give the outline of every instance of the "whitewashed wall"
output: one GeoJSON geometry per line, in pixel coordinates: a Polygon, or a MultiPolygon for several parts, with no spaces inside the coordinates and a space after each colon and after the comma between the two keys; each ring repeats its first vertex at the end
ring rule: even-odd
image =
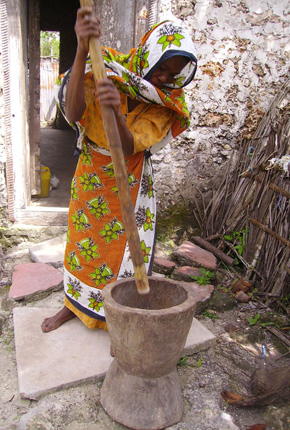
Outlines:
{"type": "Polygon", "coordinates": [[[50,57],[46,59],[42,59],[40,63],[40,121],[45,123],[55,120],[56,110],[56,105],[55,100],[54,89],[55,83],[59,75],[59,62],[50,57]]]}
{"type": "MultiPolygon", "coordinates": [[[[251,137],[265,111],[289,74],[290,28],[290,4],[288,0],[159,0],[159,20],[174,16],[182,20],[192,33],[198,54],[199,66],[195,80],[186,91],[192,122],[189,130],[154,157],[155,173],[155,183],[158,194],[158,208],[161,213],[168,208],[191,203],[197,186],[206,199],[210,198],[213,189],[217,187],[226,162],[243,137],[251,137]]],[[[0,90],[0,208],[6,207],[4,134],[3,119],[3,94],[0,90]]]]}
{"type": "Polygon", "coordinates": [[[289,74],[290,28],[290,0],[177,0],[171,1],[161,0],[160,19],[167,18],[173,15],[182,20],[192,33],[198,55],[198,70],[195,80],[186,91],[192,120],[190,129],[176,141],[165,148],[162,153],[155,156],[155,182],[159,198],[159,210],[163,210],[173,205],[182,204],[192,200],[193,193],[197,195],[195,187],[199,188],[205,198],[210,198],[213,188],[217,187],[226,162],[243,137],[251,137],[258,123],[289,74]]]}

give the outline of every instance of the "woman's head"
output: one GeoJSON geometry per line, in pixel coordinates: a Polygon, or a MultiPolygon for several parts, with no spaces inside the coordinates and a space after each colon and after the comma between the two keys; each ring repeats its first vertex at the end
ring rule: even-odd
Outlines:
{"type": "Polygon", "coordinates": [[[195,51],[191,36],[183,26],[170,21],[166,21],[154,26],[143,38],[138,48],[134,48],[127,54],[120,53],[111,48],[103,48],[103,55],[108,75],[114,82],[120,92],[133,99],[146,103],[151,103],[167,108],[175,113],[175,118],[168,137],[176,137],[188,127],[190,123],[189,113],[182,88],[192,80],[196,72],[197,62],[195,51]]]}
{"type": "Polygon", "coordinates": [[[196,72],[197,62],[194,45],[191,37],[187,30],[179,24],[170,21],[166,21],[156,25],[146,33],[136,51],[133,61],[133,69],[139,76],[148,81],[160,89],[164,87],[177,88],[185,87],[193,78],[196,72]]]}
{"type": "Polygon", "coordinates": [[[171,57],[164,61],[158,66],[155,69],[150,75],[151,76],[144,78],[159,89],[161,89],[167,86],[174,84],[176,78],[182,71],[185,67],[189,61],[189,59],[185,57],[176,55],[171,57]]]}

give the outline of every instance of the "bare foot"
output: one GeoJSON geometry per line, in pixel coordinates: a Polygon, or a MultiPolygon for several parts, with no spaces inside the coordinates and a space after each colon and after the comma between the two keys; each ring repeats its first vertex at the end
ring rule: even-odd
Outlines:
{"type": "Polygon", "coordinates": [[[75,314],[70,310],[66,307],[64,305],[64,308],[58,312],[58,313],[51,317],[44,319],[44,320],[41,325],[42,331],[46,333],[58,328],[60,325],[69,320],[75,317],[75,314]]]}

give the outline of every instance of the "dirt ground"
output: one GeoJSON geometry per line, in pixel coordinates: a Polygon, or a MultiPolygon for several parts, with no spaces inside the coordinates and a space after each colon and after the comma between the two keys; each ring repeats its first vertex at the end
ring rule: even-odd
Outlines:
{"type": "MultiPolygon", "coordinates": [[[[283,366],[290,366],[290,355],[286,346],[274,336],[258,320],[255,324],[249,325],[249,318],[253,320],[257,313],[267,318],[274,315],[271,311],[253,301],[246,304],[239,304],[227,312],[214,311],[212,301],[196,318],[216,336],[216,340],[207,350],[191,355],[180,362],[178,369],[182,391],[184,409],[182,421],[168,428],[172,430],[247,430],[257,423],[266,425],[255,429],[280,430],[289,429],[290,403],[288,392],[282,396],[282,401],[276,395],[268,405],[241,407],[232,406],[221,395],[224,390],[246,396],[252,395],[252,374],[255,369],[283,366]]],[[[1,308],[0,315],[1,332],[0,345],[0,430],[120,430],[126,427],[113,421],[104,411],[100,402],[101,381],[87,383],[46,395],[37,401],[21,399],[18,393],[18,386],[13,327],[13,307],[52,304],[61,307],[63,297],[61,291],[51,293],[48,297],[29,303],[12,301],[7,298],[8,288],[2,285],[0,291],[1,308]]],[[[24,253],[21,257],[17,254],[18,262],[22,262],[29,257],[24,253]]]]}

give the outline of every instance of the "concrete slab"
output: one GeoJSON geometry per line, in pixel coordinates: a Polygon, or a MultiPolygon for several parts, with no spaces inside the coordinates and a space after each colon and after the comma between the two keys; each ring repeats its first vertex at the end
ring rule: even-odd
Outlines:
{"type": "Polygon", "coordinates": [[[30,297],[34,295],[53,290],[54,289],[60,287],[63,280],[63,275],[60,270],[46,264],[40,263],[22,263],[15,266],[12,278],[12,284],[9,291],[9,298],[16,300],[30,297]]]}
{"type": "Polygon", "coordinates": [[[61,236],[53,238],[31,246],[29,249],[30,256],[32,261],[36,262],[45,263],[52,263],[57,264],[62,263],[64,259],[66,240],[66,235],[61,236]]]}
{"type": "Polygon", "coordinates": [[[30,307],[19,307],[13,309],[15,343],[19,390],[20,396],[24,398],[35,399],[46,393],[51,392],[86,381],[104,377],[113,359],[110,355],[110,340],[108,334],[102,330],[90,330],[77,318],[70,320],[55,330],[44,334],[41,329],[41,324],[44,318],[54,315],[60,309],[50,309],[30,307]]]}
{"type": "MultiPolygon", "coordinates": [[[[19,393],[22,398],[36,399],[45,394],[86,381],[103,379],[113,359],[110,355],[110,341],[108,333],[102,330],[90,330],[76,318],[67,322],[54,331],[47,333],[43,333],[40,326],[44,318],[55,314],[59,309],[50,309],[30,307],[19,307],[13,309],[16,353],[19,393]]],[[[191,354],[207,348],[216,337],[194,318],[182,356],[191,354]]]]}
{"type": "Polygon", "coordinates": [[[196,319],[194,318],[189,332],[183,352],[182,356],[190,355],[197,352],[208,349],[212,343],[216,340],[216,336],[212,333],[196,319]]]}

